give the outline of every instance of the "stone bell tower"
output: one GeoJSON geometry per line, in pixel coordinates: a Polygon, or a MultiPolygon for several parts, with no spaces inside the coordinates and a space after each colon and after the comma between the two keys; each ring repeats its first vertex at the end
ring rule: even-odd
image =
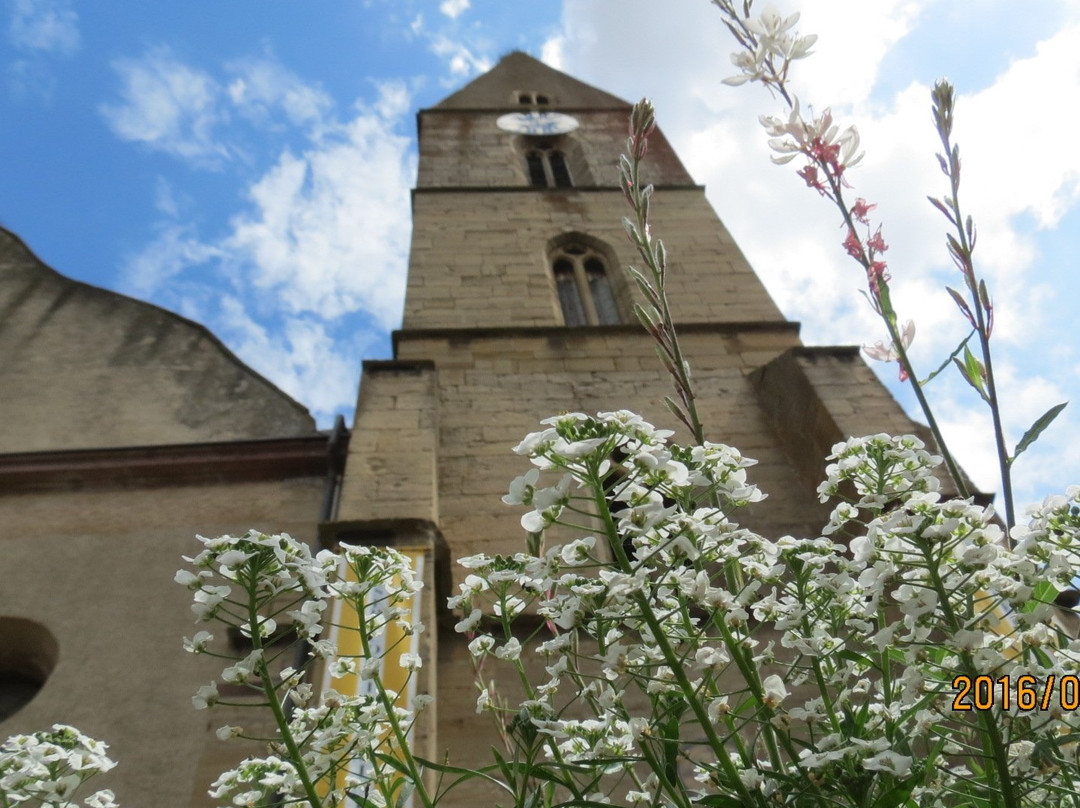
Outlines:
{"type": "MultiPolygon", "coordinates": [[[[494,737],[488,716],[476,716],[472,671],[464,640],[447,628],[456,618],[445,614],[445,597],[464,575],[453,559],[478,552],[511,554],[523,548],[520,511],[499,502],[510,481],[528,467],[509,450],[543,418],[571,409],[589,412],[628,408],[665,427],[679,428],[660,400],[672,389],[650,339],[632,315],[635,293],[623,270],[638,259],[621,223],[628,210],[618,183],[617,162],[626,137],[630,104],[519,53],[511,53],[492,70],[418,116],[420,160],[403,328],[394,334],[394,360],[365,362],[336,522],[324,525],[324,540],[389,542],[425,555],[429,589],[424,609],[429,627],[423,683],[437,696],[437,714],[425,735],[423,752],[461,764],[482,762],[494,737]]],[[[765,535],[814,534],[824,522],[815,492],[830,445],[848,435],[916,429],[852,348],[806,348],[799,342],[798,325],[784,318],[661,132],[651,137],[644,180],[655,185],[651,221],[670,251],[669,296],[699,395],[698,407],[710,439],[731,444],[759,462],[751,476],[770,497],[766,505],[741,516],[742,522],[765,535]]]]}

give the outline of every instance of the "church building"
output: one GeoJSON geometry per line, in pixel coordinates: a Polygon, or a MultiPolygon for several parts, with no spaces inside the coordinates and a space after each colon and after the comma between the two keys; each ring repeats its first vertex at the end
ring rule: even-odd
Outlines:
{"type": "MultiPolygon", "coordinates": [[[[672,383],[632,310],[637,293],[623,269],[639,260],[621,222],[628,213],[616,166],[627,135],[630,104],[516,52],[483,75],[418,116],[419,171],[412,197],[413,229],[403,324],[393,335],[393,359],[365,361],[352,428],[319,431],[307,410],[242,363],[204,327],[155,306],[68,279],[39,261],[15,234],[0,230],[0,736],[68,723],[108,743],[120,765],[103,781],[124,805],[211,806],[206,785],[251,750],[216,740],[214,729],[251,718],[191,709],[191,696],[218,668],[180,650],[180,637],[194,633],[189,592],[172,582],[181,557],[197,551],[194,535],[288,532],[319,547],[342,541],[397,546],[424,559],[422,690],[437,697],[421,752],[459,764],[480,763],[497,737],[487,716],[478,716],[469,654],[444,601],[464,576],[454,559],[477,553],[514,553],[524,545],[519,510],[499,501],[511,481],[529,466],[510,449],[551,414],[629,409],[687,439],[662,402],[672,383]]],[[[826,516],[815,494],[831,444],[853,434],[919,432],[852,347],[807,347],[800,342],[798,324],[785,319],[660,130],[651,136],[644,180],[655,185],[651,221],[669,251],[669,295],[708,436],[760,461],[750,476],[770,498],[741,515],[742,523],[765,536],[817,535],[826,516]]]]}

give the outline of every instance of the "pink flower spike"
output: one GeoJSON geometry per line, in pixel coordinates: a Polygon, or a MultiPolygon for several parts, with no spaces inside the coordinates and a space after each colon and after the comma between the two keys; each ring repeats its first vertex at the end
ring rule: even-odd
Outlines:
{"type": "Polygon", "coordinates": [[[824,187],[818,176],[817,168],[813,165],[807,165],[796,173],[806,182],[808,187],[814,188],[823,193],[824,187]]]}
{"type": "Polygon", "coordinates": [[[878,253],[887,251],[888,247],[881,234],[881,228],[879,227],[872,237],[868,240],[867,245],[871,250],[878,253]]]}
{"type": "Polygon", "coordinates": [[[867,271],[868,281],[869,285],[875,296],[879,296],[881,284],[889,281],[890,277],[886,270],[887,264],[882,261],[873,261],[867,271]]]}
{"type": "Polygon", "coordinates": [[[854,230],[849,229],[847,236],[844,241],[843,245],[848,254],[857,260],[862,260],[863,256],[863,250],[862,245],[854,230]]]}
{"type": "Polygon", "coordinates": [[[858,198],[855,203],[851,211],[853,217],[861,223],[868,224],[868,216],[869,212],[878,206],[875,204],[868,204],[866,200],[862,198],[858,198]]]}

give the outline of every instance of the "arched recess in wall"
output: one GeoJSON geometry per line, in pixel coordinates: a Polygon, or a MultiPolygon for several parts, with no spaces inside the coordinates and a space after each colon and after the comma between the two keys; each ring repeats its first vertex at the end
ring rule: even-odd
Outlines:
{"type": "Polygon", "coordinates": [[[515,150],[527,184],[537,188],[564,188],[593,186],[595,182],[581,145],[572,135],[542,136],[520,135],[514,141],[515,150]]]}
{"type": "Polygon", "coordinates": [[[629,322],[630,304],[628,287],[614,251],[604,241],[582,233],[570,232],[556,237],[549,242],[546,257],[558,312],[566,326],[613,325],[629,322]]]}
{"type": "Polygon", "coordinates": [[[26,705],[35,697],[51,674],[57,662],[59,649],[54,635],[44,626],[34,621],[23,618],[0,616],[0,723],[12,716],[26,705]]]}

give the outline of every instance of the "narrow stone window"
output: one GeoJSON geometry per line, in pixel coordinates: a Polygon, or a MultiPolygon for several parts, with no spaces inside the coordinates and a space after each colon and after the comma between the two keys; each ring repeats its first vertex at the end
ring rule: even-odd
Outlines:
{"type": "Polygon", "coordinates": [[[552,177],[555,187],[572,187],[572,181],[566,161],[565,156],[559,150],[552,150],[548,152],[548,161],[550,166],[552,177]]]}
{"type": "Polygon", "coordinates": [[[606,269],[602,261],[594,256],[586,259],[584,263],[586,279],[599,324],[616,324],[620,322],[620,317],[606,269]]]}
{"type": "Polygon", "coordinates": [[[551,266],[564,323],[568,326],[620,324],[622,320],[608,273],[606,261],[595,249],[576,242],[561,245],[553,254],[551,266]]]}
{"type": "Polygon", "coordinates": [[[582,326],[588,323],[582,298],[573,263],[565,258],[556,259],[553,270],[558,296],[564,319],[564,324],[568,326],[582,326]]]}
{"type": "Polygon", "coordinates": [[[547,173],[543,153],[535,150],[526,153],[526,159],[528,172],[531,185],[535,187],[548,187],[547,173]]]}
{"type": "Polygon", "coordinates": [[[527,168],[531,185],[535,187],[553,187],[562,188],[573,187],[573,181],[565,155],[549,143],[539,143],[526,153],[527,168]]]}

